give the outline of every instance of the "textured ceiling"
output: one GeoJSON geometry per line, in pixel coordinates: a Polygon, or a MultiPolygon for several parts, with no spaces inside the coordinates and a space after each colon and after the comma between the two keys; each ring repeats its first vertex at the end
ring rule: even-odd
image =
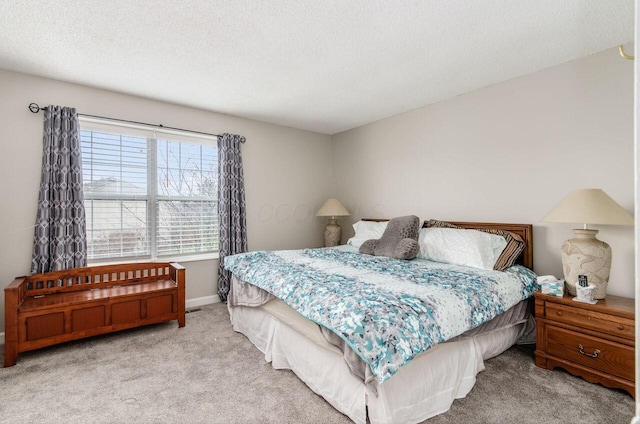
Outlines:
{"type": "Polygon", "coordinates": [[[633,40],[634,0],[451,0],[447,1],[369,0],[256,0],[252,1],[80,0],[30,1],[0,0],[0,68],[137,95],[297,128],[332,134],[574,59],[633,40]]]}

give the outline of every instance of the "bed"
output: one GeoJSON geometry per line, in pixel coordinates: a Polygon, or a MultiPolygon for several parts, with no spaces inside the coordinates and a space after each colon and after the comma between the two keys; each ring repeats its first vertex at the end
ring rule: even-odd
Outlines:
{"type": "MultiPolygon", "coordinates": [[[[360,258],[356,248],[348,246],[285,252],[256,252],[228,257],[224,265],[233,273],[228,305],[232,325],[235,331],[243,333],[265,356],[275,369],[290,369],[312,390],[356,423],[406,423],[419,422],[447,411],[455,399],[465,397],[475,384],[476,375],[484,369],[484,361],[503,352],[515,343],[533,333],[529,298],[533,291],[535,276],[531,271],[533,261],[532,226],[527,224],[514,224],[455,222],[449,224],[456,228],[506,231],[524,241],[524,248],[517,258],[517,265],[505,271],[481,271],[483,284],[496,284],[498,295],[487,296],[496,302],[481,300],[482,305],[473,307],[474,314],[486,314],[492,318],[487,321],[478,320],[464,328],[455,317],[450,317],[436,330],[429,324],[412,324],[420,327],[421,340],[412,342],[408,348],[399,341],[392,349],[375,346],[371,349],[371,341],[379,338],[362,336],[373,325],[387,329],[398,325],[394,319],[411,322],[403,310],[396,313],[393,319],[374,313],[347,331],[353,333],[345,337],[344,318],[336,318],[307,295],[316,293],[319,298],[324,294],[336,304],[341,302],[336,296],[349,299],[349,295],[332,293],[336,286],[306,282],[314,277],[306,274],[305,268],[312,261],[321,261],[320,269],[333,269],[339,284],[345,286],[348,279],[366,280],[368,273],[383,273],[382,281],[393,276],[393,288],[400,281],[427,278],[427,270],[463,280],[466,270],[457,265],[435,263],[420,259],[406,261],[360,258]],[[275,280],[291,283],[277,289],[263,282],[267,274],[278,274],[275,280]],[[284,271],[276,271],[269,261],[283,262],[283,257],[288,261],[284,271]],[[523,287],[508,295],[505,286],[514,286],[514,274],[523,287]],[[376,271],[360,265],[361,261],[375,261],[376,271]],[[295,291],[302,298],[294,301],[289,294],[295,291]],[[510,298],[510,303],[504,303],[504,298],[510,298]],[[339,266],[330,261],[336,258],[339,266]],[[341,319],[338,325],[332,319],[341,319]],[[321,318],[322,313],[331,317],[321,318]]],[[[404,298],[397,301],[421,317],[440,314],[440,309],[466,309],[465,305],[451,307],[452,303],[461,299],[458,293],[442,305],[432,304],[426,310],[404,298]]],[[[356,289],[368,294],[368,287],[356,289]]],[[[473,280],[472,287],[480,285],[473,280]]]]}

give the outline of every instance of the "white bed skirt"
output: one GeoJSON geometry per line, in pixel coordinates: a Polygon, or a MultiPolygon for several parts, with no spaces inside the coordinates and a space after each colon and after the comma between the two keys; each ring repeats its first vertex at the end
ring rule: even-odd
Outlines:
{"type": "Polygon", "coordinates": [[[265,356],[275,369],[290,369],[313,391],[321,396],[334,407],[358,424],[366,422],[367,406],[370,422],[375,424],[394,423],[417,423],[447,411],[455,399],[465,397],[474,386],[477,373],[484,370],[484,360],[501,353],[515,343],[523,331],[524,323],[516,324],[469,338],[441,344],[417,357],[383,384],[377,384],[377,396],[369,391],[361,380],[351,374],[339,350],[324,340],[316,324],[303,318],[285,304],[279,305],[273,301],[262,307],[229,307],[233,330],[243,333],[265,356]]]}

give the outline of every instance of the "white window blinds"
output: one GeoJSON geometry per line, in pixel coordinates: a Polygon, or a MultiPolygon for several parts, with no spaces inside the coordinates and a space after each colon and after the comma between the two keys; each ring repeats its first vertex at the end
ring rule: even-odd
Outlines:
{"type": "Polygon", "coordinates": [[[217,196],[217,147],[214,140],[178,134],[161,134],[144,129],[124,127],[80,120],[85,203],[87,219],[88,258],[92,260],[135,257],[160,257],[170,255],[209,253],[218,251],[217,196]]]}
{"type": "Polygon", "coordinates": [[[210,146],[190,144],[165,140],[157,140],[157,206],[156,210],[157,246],[158,255],[166,255],[218,251],[217,214],[217,154],[217,148],[210,146]]]}

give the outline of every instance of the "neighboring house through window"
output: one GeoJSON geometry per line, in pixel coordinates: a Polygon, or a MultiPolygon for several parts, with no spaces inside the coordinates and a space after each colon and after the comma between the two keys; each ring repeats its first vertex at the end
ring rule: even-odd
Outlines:
{"type": "Polygon", "coordinates": [[[214,137],[202,137],[188,133],[150,130],[144,127],[123,126],[81,118],[80,125],[85,203],[87,222],[88,259],[93,260],[127,258],[156,258],[170,256],[212,253],[218,251],[217,196],[217,144],[214,137]]]}

